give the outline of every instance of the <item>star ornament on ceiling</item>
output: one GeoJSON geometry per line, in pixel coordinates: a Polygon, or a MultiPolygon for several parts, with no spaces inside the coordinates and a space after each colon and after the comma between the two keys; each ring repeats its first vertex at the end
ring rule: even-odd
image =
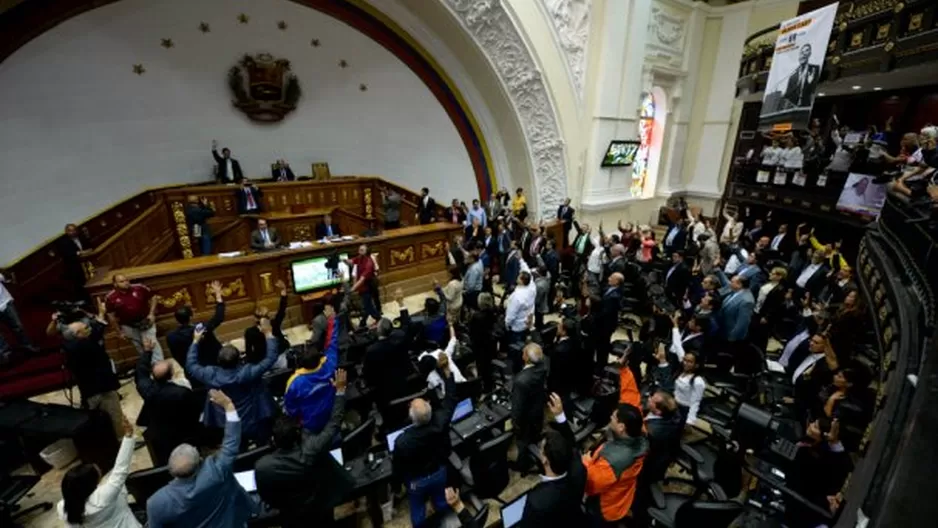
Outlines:
{"type": "Polygon", "coordinates": [[[282,31],[287,29],[287,24],[284,20],[280,20],[282,21],[277,22],[277,25],[278,29],[282,30],[282,31]]]}
{"type": "Polygon", "coordinates": [[[348,63],[346,60],[342,59],[343,60],[340,60],[338,64],[340,68],[346,68],[348,67],[348,63]]]}
{"type": "Polygon", "coordinates": [[[237,18],[237,19],[240,24],[247,24],[249,21],[249,17],[248,15],[244,13],[240,13],[237,18]]]}
{"type": "Polygon", "coordinates": [[[310,43],[312,47],[319,47],[320,45],[320,40],[316,38],[313,38],[310,43]]]}
{"type": "Polygon", "coordinates": [[[360,84],[359,87],[360,91],[364,92],[368,90],[368,88],[366,84],[360,84]]]}
{"type": "Polygon", "coordinates": [[[205,22],[201,22],[198,27],[199,31],[203,33],[208,33],[211,31],[210,26],[209,24],[205,22]]]}
{"type": "Polygon", "coordinates": [[[175,44],[171,38],[164,38],[162,39],[161,40],[161,46],[167,49],[173,48],[175,44]]]}
{"type": "Polygon", "coordinates": [[[133,74],[134,73],[138,75],[142,75],[146,71],[142,64],[134,64],[132,67],[133,74]]]}

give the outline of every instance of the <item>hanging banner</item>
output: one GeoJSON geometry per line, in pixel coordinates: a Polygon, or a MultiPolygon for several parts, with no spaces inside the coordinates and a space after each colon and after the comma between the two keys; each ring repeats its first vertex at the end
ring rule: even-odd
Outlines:
{"type": "Polygon", "coordinates": [[[761,131],[772,130],[781,131],[807,128],[837,10],[838,2],[783,22],[779,29],[760,114],[759,127],[761,131]]]}

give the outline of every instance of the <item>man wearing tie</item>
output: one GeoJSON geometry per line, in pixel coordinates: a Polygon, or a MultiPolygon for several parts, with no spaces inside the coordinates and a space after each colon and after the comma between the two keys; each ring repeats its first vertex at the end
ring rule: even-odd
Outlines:
{"type": "Polygon", "coordinates": [[[251,247],[256,251],[265,251],[274,249],[280,245],[281,241],[280,237],[276,229],[268,227],[266,219],[261,218],[258,221],[256,230],[251,235],[251,247]]]}
{"type": "Polygon", "coordinates": [[[239,215],[252,214],[257,214],[261,212],[262,208],[262,192],[246,178],[242,182],[242,187],[236,191],[236,198],[237,208],[239,215]]]}
{"type": "Polygon", "coordinates": [[[561,206],[559,206],[557,214],[557,219],[562,222],[563,226],[562,237],[562,244],[565,249],[569,244],[569,231],[571,230],[573,222],[575,210],[570,205],[570,199],[566,198],[561,206]]]}
{"type": "Polygon", "coordinates": [[[669,257],[673,252],[684,249],[686,245],[686,235],[687,235],[684,223],[684,219],[680,219],[672,223],[664,239],[664,251],[669,257]]]}
{"type": "Polygon", "coordinates": [[[820,74],[820,66],[808,62],[812,53],[812,49],[810,43],[805,43],[799,50],[799,67],[788,79],[787,87],[784,96],[787,102],[792,106],[796,108],[810,107],[812,105],[816,87],[819,82],[820,74]]]}
{"type": "Polygon", "coordinates": [[[323,239],[341,236],[341,233],[337,226],[332,223],[331,215],[324,215],[322,222],[316,225],[316,239],[323,239]]]}
{"type": "Polygon", "coordinates": [[[244,179],[241,167],[238,161],[231,158],[229,148],[223,148],[220,156],[217,151],[217,140],[212,140],[212,154],[217,164],[216,178],[219,183],[239,183],[244,179]]]}
{"type": "Polygon", "coordinates": [[[673,264],[666,273],[665,282],[665,290],[668,296],[672,301],[679,305],[681,304],[690,282],[691,274],[684,261],[684,252],[679,250],[672,253],[672,260],[673,264]]]}
{"type": "Polygon", "coordinates": [[[421,196],[417,206],[417,214],[415,215],[420,224],[428,224],[436,221],[435,212],[436,204],[434,199],[430,196],[428,188],[424,187],[421,191],[421,196]]]}
{"type": "Polygon", "coordinates": [[[769,247],[773,255],[777,256],[777,258],[786,259],[789,252],[791,237],[789,236],[787,231],[788,227],[787,224],[781,224],[778,228],[778,232],[771,240],[769,247]]]}
{"type": "Polygon", "coordinates": [[[278,159],[272,167],[272,180],[280,182],[291,181],[295,181],[295,176],[287,162],[282,159],[278,159]]]}

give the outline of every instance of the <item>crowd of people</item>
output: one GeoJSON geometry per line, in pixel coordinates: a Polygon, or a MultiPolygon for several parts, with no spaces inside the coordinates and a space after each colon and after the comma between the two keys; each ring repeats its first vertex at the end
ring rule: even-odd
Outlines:
{"type": "MultiPolygon", "coordinates": [[[[121,408],[117,382],[102,337],[110,324],[140,352],[134,383],[145,405],[137,419],[155,466],[167,466],[173,481],[147,500],[149,526],[242,526],[262,506],[235,483],[231,464],[238,451],[270,444],[274,449],[255,464],[258,498],[279,513],[283,526],[328,525],[350,486],[347,473],[329,454],[343,423],[349,378],[357,378],[371,394],[378,423],[391,423],[392,402],[409,394],[415,376],[426,386],[426,396],[410,400],[409,427],[398,439],[392,456],[394,480],[406,489],[413,526],[425,525],[427,500],[435,511],[453,508],[465,525],[473,525],[458,495],[458,477],[449,468],[449,426],[460,385],[478,377],[485,393],[507,392],[517,454],[512,467],[521,472],[540,471],[542,480],[529,494],[521,522],[525,526],[611,526],[640,521],[649,505],[648,488],[663,478],[686,431],[701,429],[710,375],[755,373],[763,370],[770,341],[783,344],[777,360],[794,387],[785,412],[802,427],[803,439],[795,481],[805,497],[827,508],[849,472],[849,451],[854,450],[873,409],[866,392],[871,373],[853,358],[864,336],[856,330],[867,316],[839,241],[820,242],[810,227],[747,217],[727,207],[719,232],[716,223],[681,204],[659,242],[652,227],[620,223],[612,233],[580,223],[568,199],[555,211],[561,237],[544,222],[530,222],[523,190],[497,192],[489,201],[453,202],[441,214],[427,188],[423,190],[415,221],[460,223],[466,228],[446,246],[447,281],[434,281],[422,314],[410,314],[399,291],[392,296],[400,311],[393,319],[383,313],[376,283],[380,271],[364,245],[348,266],[343,286],[314,307],[309,341],[291,344],[282,331],[290,291],[279,281],[280,303],[275,314],[258,305],[241,349],[221,342],[214,333],[226,317],[222,285],[211,284],[216,309],[210,320],[198,323],[190,307],[176,311],[177,328],[165,335],[171,360],[160,345],[153,322],[156,299],[147,287],[116,274],[113,291],[90,313],[66,322],[58,313],[48,331],[61,334],[68,361],[86,407],[106,411],[122,444],[115,467],[106,481],[88,464],[71,468],[63,480],[60,516],[70,526],[139,526],[122,489],[132,451],[132,430],[121,408]],[[595,395],[610,366],[617,372],[615,400],[589,450],[581,451],[570,430],[585,418],[574,418],[575,400],[595,395]],[[281,392],[275,393],[263,377],[270,369],[294,369],[281,392]],[[350,358],[350,348],[366,343],[362,357],[350,358]],[[613,336],[625,328],[628,339],[613,336]]],[[[262,250],[273,234],[256,233],[262,250]]],[[[325,237],[339,234],[335,226],[325,223],[325,237]]]]}

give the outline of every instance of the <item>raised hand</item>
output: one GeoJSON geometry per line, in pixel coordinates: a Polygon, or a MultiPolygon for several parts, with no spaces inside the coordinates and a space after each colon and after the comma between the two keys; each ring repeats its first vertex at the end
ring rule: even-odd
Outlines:
{"type": "Polygon", "coordinates": [[[235,407],[232,401],[222,390],[212,389],[209,392],[209,398],[211,402],[223,408],[227,412],[234,411],[235,407]]]}
{"type": "Polygon", "coordinates": [[[458,513],[464,509],[464,506],[461,500],[458,490],[451,487],[445,488],[445,496],[447,504],[457,513],[458,513]]]}
{"type": "Polygon", "coordinates": [[[564,412],[563,407],[562,400],[557,393],[551,393],[549,397],[548,403],[548,407],[551,413],[554,417],[558,416],[564,412]]]}
{"type": "Polygon", "coordinates": [[[150,337],[146,337],[143,342],[143,347],[145,351],[150,352],[154,349],[156,345],[156,341],[150,337]]]}
{"type": "Polygon", "coordinates": [[[221,282],[216,280],[211,283],[210,288],[212,292],[216,298],[220,298],[223,294],[223,290],[221,282]]]}
{"type": "Polygon", "coordinates": [[[260,328],[263,333],[266,337],[272,337],[272,327],[269,318],[265,317],[260,320],[260,328]]]}
{"type": "Polygon", "coordinates": [[[286,296],[288,292],[287,291],[287,287],[285,283],[282,279],[278,279],[275,284],[275,287],[280,290],[281,297],[282,296],[286,296]]]}
{"type": "Polygon", "coordinates": [[[122,424],[124,435],[124,437],[128,438],[132,438],[134,435],[134,427],[132,423],[128,420],[127,416],[122,414],[122,424]]]}
{"type": "Polygon", "coordinates": [[[196,329],[193,334],[193,342],[195,343],[199,343],[204,335],[205,333],[204,327],[203,329],[196,329]]]}
{"type": "Polygon", "coordinates": [[[336,389],[337,393],[345,393],[347,386],[347,372],[343,369],[337,369],[334,380],[332,380],[332,384],[336,389]]]}

